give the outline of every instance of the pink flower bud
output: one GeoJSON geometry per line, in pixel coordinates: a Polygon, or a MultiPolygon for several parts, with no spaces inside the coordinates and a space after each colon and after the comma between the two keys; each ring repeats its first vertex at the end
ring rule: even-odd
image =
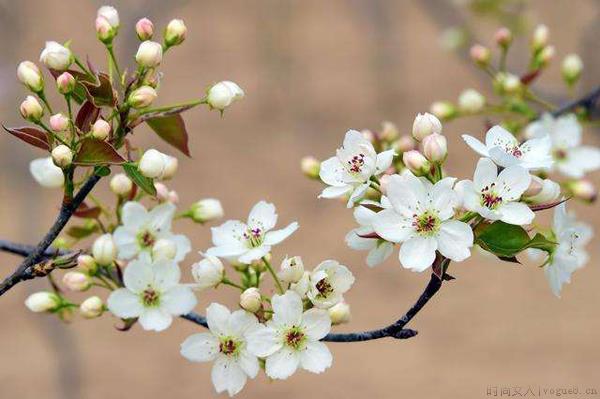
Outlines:
{"type": "Polygon", "coordinates": [[[380,133],[380,136],[382,140],[389,142],[391,142],[397,139],[399,135],[399,131],[397,126],[392,122],[388,121],[384,121],[383,123],[382,121],[382,129],[380,133]]]}
{"type": "Polygon", "coordinates": [[[598,194],[597,190],[592,183],[588,180],[583,179],[578,181],[572,182],[569,186],[573,196],[584,201],[589,202],[594,202],[596,199],[598,194]]]}
{"type": "Polygon", "coordinates": [[[101,17],[105,18],[111,27],[116,29],[119,27],[120,23],[118,12],[114,7],[110,6],[103,6],[98,9],[97,13],[97,17],[101,17]]]}
{"type": "Polygon", "coordinates": [[[144,108],[150,106],[157,96],[155,89],[149,86],[142,86],[135,90],[129,95],[128,102],[129,105],[134,108],[144,108]]]}
{"type": "Polygon", "coordinates": [[[403,154],[403,162],[408,169],[416,175],[420,175],[424,174],[428,172],[431,166],[429,162],[419,151],[415,150],[411,150],[403,154]]]}
{"type": "Polygon", "coordinates": [[[53,131],[58,132],[62,132],[66,130],[68,128],[69,124],[69,119],[64,115],[60,113],[51,116],[49,120],[50,126],[53,131]]]}
{"type": "Polygon", "coordinates": [[[75,78],[68,72],[65,72],[58,76],[56,80],[58,91],[62,94],[68,94],[72,92],[75,88],[76,82],[75,78]]]}
{"type": "Polygon", "coordinates": [[[77,258],[77,264],[78,268],[79,268],[87,273],[91,274],[95,273],[97,269],[97,265],[93,257],[89,255],[85,254],[81,255],[77,258]]]}
{"type": "Polygon", "coordinates": [[[185,40],[187,32],[187,29],[182,19],[173,19],[168,24],[164,34],[164,40],[167,47],[181,44],[185,40]]]}
{"type": "Polygon", "coordinates": [[[470,50],[470,55],[473,61],[480,66],[488,66],[491,59],[491,51],[486,47],[479,44],[475,44],[477,45],[472,46],[470,50]]]}
{"type": "Polygon", "coordinates": [[[92,283],[90,277],[83,273],[75,271],[71,272],[67,272],[63,277],[62,281],[65,286],[70,290],[75,291],[82,291],[86,290],[90,288],[92,283]]]}
{"type": "Polygon", "coordinates": [[[104,140],[109,136],[111,129],[111,128],[110,124],[106,121],[102,119],[98,119],[92,126],[91,130],[92,134],[93,137],[99,140],[104,140]]]}
{"type": "Polygon", "coordinates": [[[154,186],[156,190],[156,196],[159,202],[166,202],[168,201],[169,191],[168,187],[165,184],[161,183],[154,183],[154,186]]]}
{"type": "Polygon", "coordinates": [[[179,202],[179,198],[178,193],[174,190],[170,190],[168,196],[168,202],[172,203],[173,204],[178,204],[179,202]]]}
{"type": "Polygon", "coordinates": [[[45,47],[40,56],[40,61],[50,69],[58,71],[64,71],[71,65],[74,60],[73,56],[70,50],[66,47],[54,41],[47,41],[45,47]]]}
{"type": "Polygon", "coordinates": [[[116,35],[116,29],[111,26],[109,22],[106,18],[102,16],[98,16],[95,21],[95,28],[98,39],[102,42],[106,44],[111,43],[116,35]]]}
{"type": "Polygon", "coordinates": [[[444,161],[447,155],[447,141],[445,137],[437,133],[432,134],[427,136],[423,139],[423,147],[424,153],[428,160],[434,162],[439,163],[444,161]]]}
{"type": "Polygon", "coordinates": [[[442,133],[442,125],[438,118],[430,113],[418,114],[415,118],[413,123],[412,134],[414,138],[418,141],[422,140],[427,136],[434,133],[442,133]]]}
{"type": "Polygon", "coordinates": [[[135,27],[137,36],[138,36],[139,40],[144,41],[150,40],[152,38],[154,30],[154,26],[151,20],[147,18],[142,18],[136,23],[135,27]]]}
{"type": "Polygon", "coordinates": [[[394,144],[394,149],[399,153],[403,153],[412,150],[416,149],[417,145],[412,136],[406,135],[402,135],[394,144]]]}
{"type": "Polygon", "coordinates": [[[32,91],[36,93],[41,92],[44,86],[43,76],[40,71],[36,64],[30,61],[23,61],[18,65],[17,72],[17,76],[20,82],[22,83],[32,91]]]}
{"type": "Polygon", "coordinates": [[[43,108],[35,97],[30,95],[20,104],[20,112],[23,118],[32,122],[38,122],[43,115],[43,108]]]}
{"type": "Polygon", "coordinates": [[[513,37],[512,33],[509,29],[505,27],[501,27],[501,28],[497,30],[494,36],[494,39],[498,46],[505,48],[507,48],[511,43],[513,39],[513,37]]]}
{"type": "Polygon", "coordinates": [[[240,306],[245,310],[251,313],[255,313],[261,308],[262,300],[261,294],[258,288],[254,287],[251,287],[242,292],[240,296],[240,306]]]}

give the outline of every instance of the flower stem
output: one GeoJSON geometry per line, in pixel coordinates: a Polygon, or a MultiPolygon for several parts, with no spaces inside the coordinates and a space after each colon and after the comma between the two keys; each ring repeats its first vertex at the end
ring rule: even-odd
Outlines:
{"type": "Polygon", "coordinates": [[[240,285],[232,281],[225,277],[224,276],[221,282],[222,284],[231,286],[239,289],[242,291],[246,290],[240,285]]]}
{"type": "Polygon", "coordinates": [[[43,90],[41,90],[41,91],[37,93],[39,98],[40,98],[48,110],[51,114],[55,114],[54,113],[47,99],[43,90]]]}
{"type": "Polygon", "coordinates": [[[144,110],[140,113],[142,115],[150,113],[169,111],[176,108],[193,107],[202,104],[206,104],[206,98],[201,98],[203,99],[198,99],[173,105],[165,106],[161,107],[151,108],[144,110]]]}
{"type": "Polygon", "coordinates": [[[117,73],[119,82],[121,82],[121,76],[122,76],[115,56],[114,53],[112,44],[106,46],[108,52],[110,57],[109,61],[109,70],[112,70],[111,65],[111,63],[117,73]]]}
{"type": "Polygon", "coordinates": [[[266,258],[267,257],[263,257],[262,259],[267,269],[273,278],[280,294],[284,294],[284,289],[271,264],[266,258]]]}

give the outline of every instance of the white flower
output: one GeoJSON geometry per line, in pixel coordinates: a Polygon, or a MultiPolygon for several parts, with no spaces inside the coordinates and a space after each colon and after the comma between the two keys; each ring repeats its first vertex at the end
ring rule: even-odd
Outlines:
{"type": "Polygon", "coordinates": [[[350,306],[344,301],[338,303],[332,307],[328,309],[328,311],[332,324],[335,325],[346,323],[350,321],[351,317],[351,313],[350,306]]]}
{"type": "Polygon", "coordinates": [[[54,164],[52,157],[48,157],[44,158],[39,158],[30,162],[30,172],[36,181],[42,186],[48,188],[55,188],[62,187],[64,183],[64,175],[62,169],[54,164]]]}
{"type": "Polygon", "coordinates": [[[151,254],[154,244],[160,239],[166,239],[174,242],[177,247],[177,253],[173,259],[176,263],[182,261],[191,249],[191,245],[189,239],[183,235],[174,235],[171,231],[171,225],[176,209],[174,205],[168,202],[155,206],[151,211],[147,211],[145,207],[138,202],[130,201],[122,207],[122,225],[115,230],[113,237],[118,250],[118,255],[119,259],[130,259],[141,253],[151,254]]]}
{"type": "Polygon", "coordinates": [[[223,257],[236,260],[241,263],[248,264],[261,258],[271,251],[272,246],[280,243],[292,234],[299,227],[297,222],[290,223],[285,229],[270,231],[275,227],[278,216],[274,205],[261,200],[251,210],[246,223],[235,220],[228,221],[220,226],[211,228],[214,247],[208,249],[207,254],[213,256],[223,257]]]}
{"type": "Polygon", "coordinates": [[[188,337],[181,345],[181,354],[187,359],[194,362],[205,362],[214,361],[211,376],[213,384],[217,393],[227,391],[230,396],[237,394],[243,389],[248,377],[252,379],[256,377],[260,368],[257,357],[250,353],[247,341],[247,337],[250,331],[258,328],[258,321],[255,316],[243,310],[238,310],[232,313],[223,305],[212,303],[207,309],[207,321],[210,332],[194,334],[188,337]]]}
{"type": "MultiPolygon", "coordinates": [[[[589,225],[581,222],[577,222],[572,215],[567,214],[565,202],[556,207],[554,218],[552,235],[551,240],[558,242],[558,245],[548,259],[544,267],[544,272],[553,293],[559,298],[562,287],[565,283],[570,283],[571,274],[585,265],[589,258],[588,254],[583,247],[591,240],[593,233],[589,225]]],[[[530,253],[538,254],[543,251],[538,250],[529,250],[530,253]]]]}
{"type": "Polygon", "coordinates": [[[462,194],[463,205],[467,210],[476,212],[485,218],[491,220],[501,220],[506,223],[518,225],[525,225],[531,223],[535,215],[526,204],[519,202],[520,197],[530,185],[531,177],[525,169],[517,165],[507,167],[498,174],[498,167],[489,158],[480,158],[475,171],[473,181],[463,180],[457,184],[456,190],[462,194]]]}
{"type": "Polygon", "coordinates": [[[319,174],[321,180],[329,186],[322,191],[319,198],[334,198],[349,194],[348,208],[352,207],[353,203],[364,195],[369,187],[371,177],[382,174],[391,165],[395,150],[390,150],[377,154],[371,142],[366,139],[359,131],[351,130],[346,133],[342,148],[338,149],[336,155],[322,162],[319,174]]]}
{"type": "Polygon", "coordinates": [[[326,309],[335,305],[343,300],[343,294],[349,290],[353,284],[355,280],[354,276],[346,266],[340,265],[337,261],[331,260],[326,260],[321,263],[314,269],[310,275],[310,283],[307,295],[310,300],[317,308],[326,309]]]}
{"type": "Polygon", "coordinates": [[[304,274],[304,267],[303,262],[300,256],[295,256],[290,258],[286,257],[282,262],[280,266],[280,271],[278,274],[279,279],[284,282],[289,283],[296,283],[301,279],[304,274]]]}
{"type": "Polygon", "coordinates": [[[405,268],[421,272],[427,269],[434,262],[437,250],[444,256],[455,261],[462,261],[470,257],[470,249],[473,244],[473,233],[470,227],[465,223],[451,219],[454,214],[454,209],[458,204],[459,200],[452,188],[455,178],[446,178],[441,180],[434,185],[424,179],[417,178],[409,172],[402,175],[392,175],[388,182],[387,195],[392,207],[379,212],[374,216],[373,225],[376,233],[385,240],[396,243],[402,243],[399,253],[400,262],[405,268]]]}
{"type": "Polygon", "coordinates": [[[265,370],[269,377],[275,379],[285,379],[292,375],[299,367],[314,373],[321,373],[332,365],[332,356],[326,345],[319,341],[328,334],[331,328],[331,320],[326,310],[314,308],[304,312],[301,297],[291,290],[282,295],[274,295],[272,299],[273,317],[266,326],[260,325],[248,334],[248,350],[255,355],[261,357],[266,357],[265,370]]]}
{"type": "Polygon", "coordinates": [[[568,177],[575,178],[579,178],[583,177],[585,173],[600,169],[600,149],[590,146],[581,145],[582,129],[580,124],[574,114],[569,114],[555,119],[551,114],[544,114],[542,118],[528,125],[526,129],[526,133],[528,137],[540,137],[549,136],[551,140],[552,152],[554,159],[554,166],[560,173],[568,177]]]}
{"type": "Polygon", "coordinates": [[[465,142],[476,152],[484,157],[491,158],[498,166],[507,167],[513,165],[519,165],[527,170],[543,169],[551,167],[553,162],[550,151],[551,147],[551,141],[549,137],[545,136],[528,140],[521,144],[510,132],[497,125],[487,131],[486,135],[485,144],[470,135],[461,135],[465,142]]]}
{"type": "Polygon", "coordinates": [[[235,83],[231,81],[221,81],[210,88],[207,93],[206,100],[210,107],[223,111],[223,110],[231,105],[235,100],[242,99],[245,95],[244,91],[235,83]]]}
{"type": "Polygon", "coordinates": [[[55,41],[47,41],[45,47],[40,56],[40,61],[49,68],[59,71],[64,71],[70,66],[73,61],[73,57],[71,52],[69,49],[55,41]]]}
{"type": "MultiPolygon", "coordinates": [[[[393,244],[384,240],[376,238],[367,238],[363,237],[374,233],[373,220],[378,213],[364,206],[359,206],[354,209],[354,215],[356,222],[361,226],[352,230],[346,235],[345,240],[349,247],[356,250],[369,250],[367,257],[367,266],[373,267],[385,261],[393,252],[393,244]]],[[[381,206],[384,208],[392,208],[387,197],[383,196],[381,200],[381,206]]]]}
{"type": "Polygon", "coordinates": [[[192,275],[197,284],[193,287],[199,290],[203,290],[207,288],[211,288],[216,286],[223,281],[224,273],[224,267],[221,261],[214,256],[206,255],[204,259],[192,265],[192,275]]]}
{"type": "Polygon", "coordinates": [[[165,260],[159,260],[152,263],[142,259],[137,259],[130,262],[125,269],[123,278],[125,287],[113,291],[107,301],[108,309],[116,316],[124,319],[137,318],[144,330],[163,331],[171,325],[173,316],[179,316],[188,313],[193,309],[197,301],[190,287],[179,284],[181,273],[179,268],[173,261],[165,260]]]}

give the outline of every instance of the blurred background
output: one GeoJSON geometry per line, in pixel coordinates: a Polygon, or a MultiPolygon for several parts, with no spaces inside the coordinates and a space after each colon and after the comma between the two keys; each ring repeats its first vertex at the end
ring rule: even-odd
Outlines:
{"type": "MultiPolygon", "coordinates": [[[[465,58],[468,46],[451,52],[443,49],[456,44],[452,27],[467,28],[471,40],[492,46],[492,33],[504,23],[528,35],[537,23],[547,23],[557,50],[556,62],[534,88],[547,98],[559,102],[566,99],[559,72],[559,60],[570,52],[580,53],[586,67],[580,89],[582,93],[600,83],[598,47],[600,4],[597,0],[512,1],[276,0],[112,1],[121,15],[121,30],[116,42],[117,55],[131,66],[138,43],[133,30],[138,17],[151,17],[158,32],[174,17],[184,18],[189,30],[186,42],[168,53],[161,67],[164,73],[158,106],[201,96],[208,85],[223,79],[239,82],[248,96],[230,108],[224,118],[201,107],[185,114],[194,159],[180,159],[180,172],[170,187],[178,191],[183,207],[207,195],[222,200],[228,218],[245,218],[250,207],[261,198],[276,203],[281,223],[297,220],[302,228],[275,251],[275,263],[284,255],[301,255],[309,267],[332,257],[349,266],[358,280],[346,298],[352,306],[353,321],[337,331],[361,330],[385,325],[401,315],[420,293],[430,276],[402,270],[395,255],[375,270],[365,267],[365,253],[347,249],[343,237],[355,224],[351,213],[338,201],[316,199],[322,186],[303,177],[298,166],[302,156],[330,157],[348,128],[377,130],[384,119],[397,123],[402,133],[409,133],[415,113],[425,111],[434,100],[455,100],[462,89],[470,87],[491,95],[488,79],[465,58]]],[[[457,280],[446,284],[438,295],[410,325],[421,333],[408,341],[379,340],[366,343],[330,344],[334,357],[334,366],[321,376],[300,372],[284,382],[270,382],[262,375],[249,383],[239,397],[300,398],[309,396],[354,398],[441,397],[481,398],[488,396],[488,387],[600,388],[600,347],[598,343],[599,253],[597,239],[589,246],[591,261],[564,290],[561,301],[552,295],[542,271],[534,266],[503,263],[475,254],[469,261],[451,266],[457,280]]],[[[89,398],[214,397],[209,364],[192,364],[179,355],[179,343],[200,328],[182,320],[164,333],[145,333],[137,327],[126,333],[116,331],[114,317],[61,324],[56,318],[27,312],[22,303],[29,293],[47,287],[42,278],[11,289],[0,301],[0,398],[89,398]]],[[[14,77],[17,63],[26,59],[37,61],[45,40],[72,41],[72,48],[80,55],[88,54],[98,66],[106,61],[102,46],[96,39],[93,24],[99,1],[0,1],[0,118],[6,125],[21,125],[17,107],[26,93],[14,77]]],[[[43,235],[56,214],[61,194],[38,186],[28,173],[28,163],[41,152],[0,134],[0,237],[33,244],[43,235]]],[[[459,140],[465,131],[481,138],[484,132],[482,120],[475,118],[444,124],[450,147],[448,172],[461,178],[471,177],[477,156],[459,140]]],[[[198,251],[209,247],[209,228],[183,221],[175,228],[189,236],[198,251]]],[[[238,295],[225,289],[200,295],[199,312],[215,299],[234,307],[238,295]]],[[[516,73],[527,64],[527,37],[520,36],[508,64],[516,73]]],[[[134,142],[174,153],[144,126],[136,131],[134,142]]],[[[598,207],[572,203],[578,214],[599,229],[598,207]]],[[[20,259],[1,253],[0,274],[8,276],[20,259]]],[[[597,132],[587,129],[584,142],[600,145],[597,132]]],[[[200,258],[193,252],[182,266],[189,279],[189,265],[200,258]]],[[[106,183],[98,190],[108,197],[106,183]]]]}

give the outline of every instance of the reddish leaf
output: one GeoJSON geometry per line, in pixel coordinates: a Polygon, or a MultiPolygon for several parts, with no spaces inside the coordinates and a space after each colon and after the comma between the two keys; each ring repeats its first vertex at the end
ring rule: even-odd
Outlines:
{"type": "MultiPolygon", "coordinates": [[[[77,83],[74,90],[71,94],[71,96],[78,104],[82,104],[86,99],[86,90],[83,84],[85,82],[89,84],[98,84],[98,82],[92,77],[85,73],[75,70],[68,70],[69,73],[75,78],[77,83]]],[[[50,70],[50,72],[55,79],[62,73],[62,71],[50,70]]]]}
{"type": "Polygon", "coordinates": [[[107,142],[90,138],[88,138],[83,140],[80,148],[72,163],[83,166],[92,166],[106,164],[121,164],[127,161],[109,144],[107,142]]]}
{"type": "Polygon", "coordinates": [[[44,150],[48,150],[50,149],[46,133],[38,129],[30,127],[25,127],[9,128],[3,125],[2,125],[5,130],[12,135],[29,144],[44,150]]]}
{"type": "Polygon", "coordinates": [[[520,78],[522,84],[527,85],[528,85],[534,81],[540,74],[541,72],[541,68],[540,70],[539,68],[534,70],[527,73],[520,78]]]}
{"type": "Polygon", "coordinates": [[[110,82],[110,78],[105,73],[99,73],[98,78],[99,82],[96,84],[88,82],[82,82],[86,90],[88,99],[90,101],[97,107],[108,106],[114,106],[116,102],[116,98],[113,87],[110,82]]]}
{"type": "Polygon", "coordinates": [[[530,205],[530,209],[535,212],[553,208],[569,200],[572,197],[568,197],[561,200],[549,203],[543,204],[534,205],[530,205]]]}
{"type": "Polygon", "coordinates": [[[175,115],[160,116],[147,119],[146,123],[165,141],[182,152],[189,157],[190,155],[188,144],[188,136],[183,118],[178,114],[173,114],[175,115]]]}
{"type": "Polygon", "coordinates": [[[363,234],[357,234],[358,236],[362,238],[374,239],[378,239],[382,238],[375,232],[371,232],[373,233],[363,234]]]}
{"type": "Polygon", "coordinates": [[[81,218],[89,218],[94,219],[98,218],[101,213],[101,209],[98,207],[89,207],[87,204],[83,203],[75,210],[74,215],[81,218]]]}
{"type": "Polygon", "coordinates": [[[80,131],[84,133],[89,132],[92,124],[97,120],[100,111],[91,101],[86,101],[81,107],[76,117],[75,124],[80,131]]]}

